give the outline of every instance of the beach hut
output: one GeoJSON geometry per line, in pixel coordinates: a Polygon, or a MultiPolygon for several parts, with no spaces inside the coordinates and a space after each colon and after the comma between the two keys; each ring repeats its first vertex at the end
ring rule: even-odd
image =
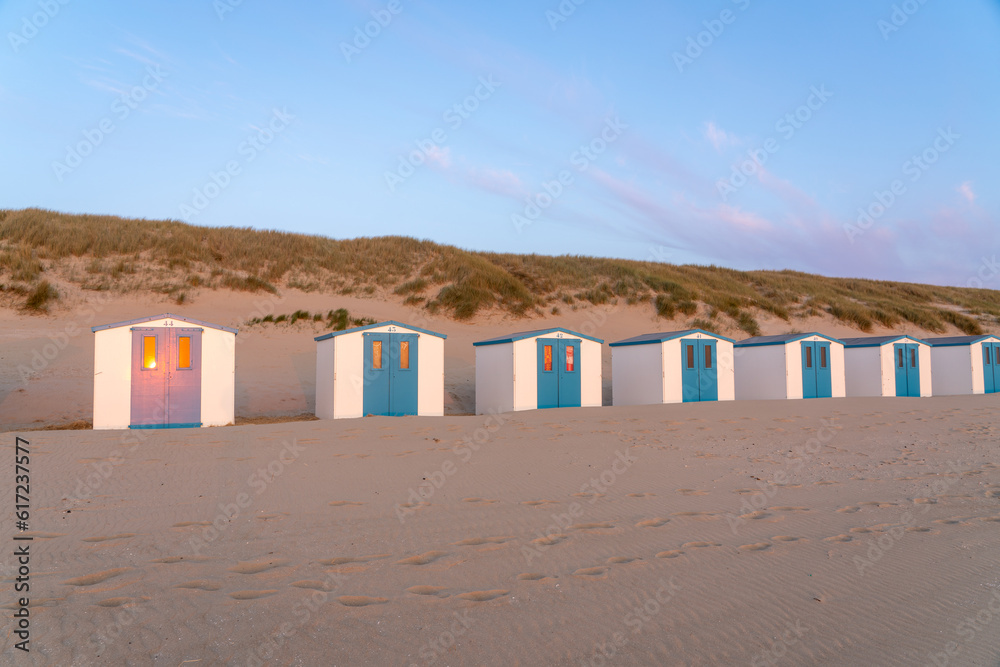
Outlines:
{"type": "Polygon", "coordinates": [[[94,327],[95,343],[93,429],[137,429],[180,428],[227,425],[234,422],[235,388],[235,329],[168,313],[94,327]]]}
{"type": "Polygon", "coordinates": [[[560,407],[602,406],[602,372],[601,347],[603,340],[561,328],[551,328],[511,334],[473,343],[476,356],[476,414],[560,407]]]}
{"type": "Polygon", "coordinates": [[[813,332],[807,333],[752,337],[734,344],[736,400],[845,397],[844,345],[837,339],[813,332]]]}
{"type": "Polygon", "coordinates": [[[925,341],[904,335],[862,337],[841,339],[844,344],[846,383],[847,396],[880,396],[919,397],[932,395],[932,377],[931,348],[925,341]]]}
{"type": "Polygon", "coordinates": [[[444,415],[444,342],[446,335],[393,321],[384,322],[330,333],[315,338],[317,346],[316,369],[316,416],[322,419],[354,418],[369,415],[401,416],[406,415],[439,416],[444,415]]]}
{"type": "Polygon", "coordinates": [[[733,340],[699,329],[672,332],[644,334],[609,344],[612,354],[612,404],[617,405],[631,405],[729,400],[735,399],[733,340]]]}
{"type": "Polygon", "coordinates": [[[980,394],[1000,392],[1000,337],[993,335],[939,337],[923,339],[931,346],[931,358],[934,369],[932,386],[934,395],[980,394]]]}

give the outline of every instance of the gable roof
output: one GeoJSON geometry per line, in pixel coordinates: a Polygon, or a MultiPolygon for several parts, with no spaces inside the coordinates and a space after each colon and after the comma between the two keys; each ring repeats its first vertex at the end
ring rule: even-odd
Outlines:
{"type": "Polygon", "coordinates": [[[553,328],[534,330],[515,333],[475,342],[472,344],[475,346],[480,346],[510,343],[528,338],[536,337],[555,332],[561,332],[592,341],[603,344],[603,340],[595,337],[579,333],[560,327],[553,327],[553,328]]]}
{"type": "Polygon", "coordinates": [[[94,333],[104,330],[145,323],[156,320],[163,319],[174,319],[198,326],[206,327],[237,334],[238,330],[234,328],[210,323],[195,319],[168,313],[163,314],[128,320],[110,324],[96,326],[91,328],[94,333]]]}
{"type": "Polygon", "coordinates": [[[984,335],[966,336],[936,337],[928,338],[924,339],[929,345],[937,347],[956,346],[962,346],[969,345],[989,339],[998,339],[997,335],[989,334],[984,335]]]}
{"type": "Polygon", "coordinates": [[[896,335],[894,336],[878,336],[858,337],[841,339],[845,346],[849,348],[858,347],[877,347],[889,344],[901,340],[911,340],[919,344],[928,344],[925,340],[906,335],[896,335]]]}
{"type": "Polygon", "coordinates": [[[409,325],[393,320],[381,322],[328,333],[314,338],[317,342],[333,338],[339,336],[363,331],[388,325],[392,325],[445,339],[448,335],[409,325]]]}
{"type": "Polygon", "coordinates": [[[770,336],[759,336],[746,339],[735,343],[735,347],[745,347],[775,345],[781,345],[814,336],[817,336],[833,342],[842,344],[841,340],[816,332],[811,332],[807,333],[774,335],[770,336]]]}
{"type": "Polygon", "coordinates": [[[700,329],[690,329],[679,331],[655,333],[644,334],[626,339],[610,343],[610,347],[639,345],[659,343],[699,333],[706,335],[714,339],[724,340],[735,344],[735,340],[700,329]]]}

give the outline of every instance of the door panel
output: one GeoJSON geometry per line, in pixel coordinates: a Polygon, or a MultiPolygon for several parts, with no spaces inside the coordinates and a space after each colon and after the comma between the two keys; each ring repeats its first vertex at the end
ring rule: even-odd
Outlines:
{"type": "Polygon", "coordinates": [[[894,375],[895,373],[895,395],[899,397],[909,396],[907,365],[907,346],[904,344],[893,344],[894,375]]]}
{"type": "Polygon", "coordinates": [[[907,381],[907,396],[912,397],[920,397],[920,373],[919,346],[916,344],[906,344],[906,351],[907,381]]]}
{"type": "Polygon", "coordinates": [[[801,342],[802,366],[803,398],[817,398],[817,374],[815,354],[815,342],[801,342]]]}
{"type": "Polygon", "coordinates": [[[559,343],[559,407],[580,407],[581,401],[580,341],[561,339],[559,343]]]}
{"type": "Polygon", "coordinates": [[[390,391],[389,414],[394,416],[411,415],[416,415],[418,410],[418,334],[390,334],[390,391]]]}
{"type": "Polygon", "coordinates": [[[700,401],[718,401],[718,377],[717,342],[713,340],[700,340],[700,366],[699,371],[700,401]]]}
{"type": "Polygon", "coordinates": [[[196,427],[201,425],[202,330],[170,327],[132,328],[132,366],[130,428],[196,427]]]}
{"type": "Polygon", "coordinates": [[[537,345],[538,376],[537,381],[537,408],[576,407],[581,406],[581,376],[580,341],[557,338],[538,338],[537,345]]]}
{"type": "Polygon", "coordinates": [[[167,385],[168,424],[191,426],[201,423],[202,363],[202,329],[168,328],[167,333],[169,361],[167,385]]]}
{"type": "Polygon", "coordinates": [[[363,333],[364,354],[363,381],[363,415],[388,415],[390,407],[390,366],[389,362],[390,338],[390,333],[363,333]]]}
{"type": "Polygon", "coordinates": [[[696,402],[700,400],[700,381],[698,340],[694,339],[688,340],[684,338],[681,342],[682,364],[682,402],[696,402]]]}
{"type": "Polygon", "coordinates": [[[1000,373],[997,372],[1000,360],[997,355],[1000,354],[1000,345],[993,343],[982,343],[983,354],[984,388],[985,393],[996,393],[1000,388],[1000,373]]]}
{"type": "Polygon", "coordinates": [[[552,408],[559,407],[558,349],[559,339],[538,338],[537,343],[538,364],[537,385],[537,408],[552,408]]]}
{"type": "Polygon", "coordinates": [[[803,398],[817,398],[832,397],[831,344],[826,342],[808,341],[801,343],[802,353],[802,366],[803,398]]]}

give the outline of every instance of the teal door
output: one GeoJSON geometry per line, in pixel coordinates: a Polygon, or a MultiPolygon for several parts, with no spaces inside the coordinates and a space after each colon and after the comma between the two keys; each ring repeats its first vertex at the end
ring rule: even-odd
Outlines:
{"type": "Polygon", "coordinates": [[[557,338],[538,338],[537,343],[537,405],[539,409],[561,407],[580,407],[581,400],[580,341],[557,338]]]}
{"type": "Polygon", "coordinates": [[[363,410],[365,415],[403,416],[417,414],[418,404],[418,335],[387,332],[363,333],[364,355],[363,410]]]}
{"type": "Polygon", "coordinates": [[[982,343],[984,366],[984,389],[985,393],[995,393],[1000,392],[1000,343],[982,343]]]}
{"type": "Polygon", "coordinates": [[[820,398],[832,396],[832,374],[830,366],[830,343],[817,341],[801,342],[802,366],[803,398],[820,398]]]}
{"type": "Polygon", "coordinates": [[[895,372],[896,392],[896,397],[920,397],[920,376],[919,345],[913,344],[896,343],[893,347],[895,372]]]}
{"type": "Polygon", "coordinates": [[[682,363],[682,401],[687,402],[718,401],[717,341],[713,340],[693,339],[682,339],[681,343],[682,363]]]}

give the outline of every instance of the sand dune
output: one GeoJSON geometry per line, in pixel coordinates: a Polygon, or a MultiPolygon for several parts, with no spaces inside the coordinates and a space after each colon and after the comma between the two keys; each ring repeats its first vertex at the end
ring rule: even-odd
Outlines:
{"type": "MultiPolygon", "coordinates": [[[[198,664],[266,664],[602,664],[602,652],[619,664],[726,664],[767,660],[798,664],[923,664],[957,644],[951,664],[995,664],[997,625],[959,626],[992,603],[1000,545],[1000,472],[996,452],[997,396],[955,398],[763,402],[546,411],[513,414],[467,459],[451,448],[483,423],[473,416],[292,423],[153,433],[118,465],[107,465],[123,434],[93,431],[28,433],[33,452],[32,653],[16,656],[8,639],[1,661],[27,665],[198,664]],[[280,463],[277,454],[294,441],[297,455],[280,463]],[[440,472],[449,459],[456,465],[452,475],[440,472]]],[[[14,565],[8,553],[2,563],[5,587],[10,585],[14,565]]],[[[5,484],[0,499],[10,507],[13,491],[5,484]]]]}

